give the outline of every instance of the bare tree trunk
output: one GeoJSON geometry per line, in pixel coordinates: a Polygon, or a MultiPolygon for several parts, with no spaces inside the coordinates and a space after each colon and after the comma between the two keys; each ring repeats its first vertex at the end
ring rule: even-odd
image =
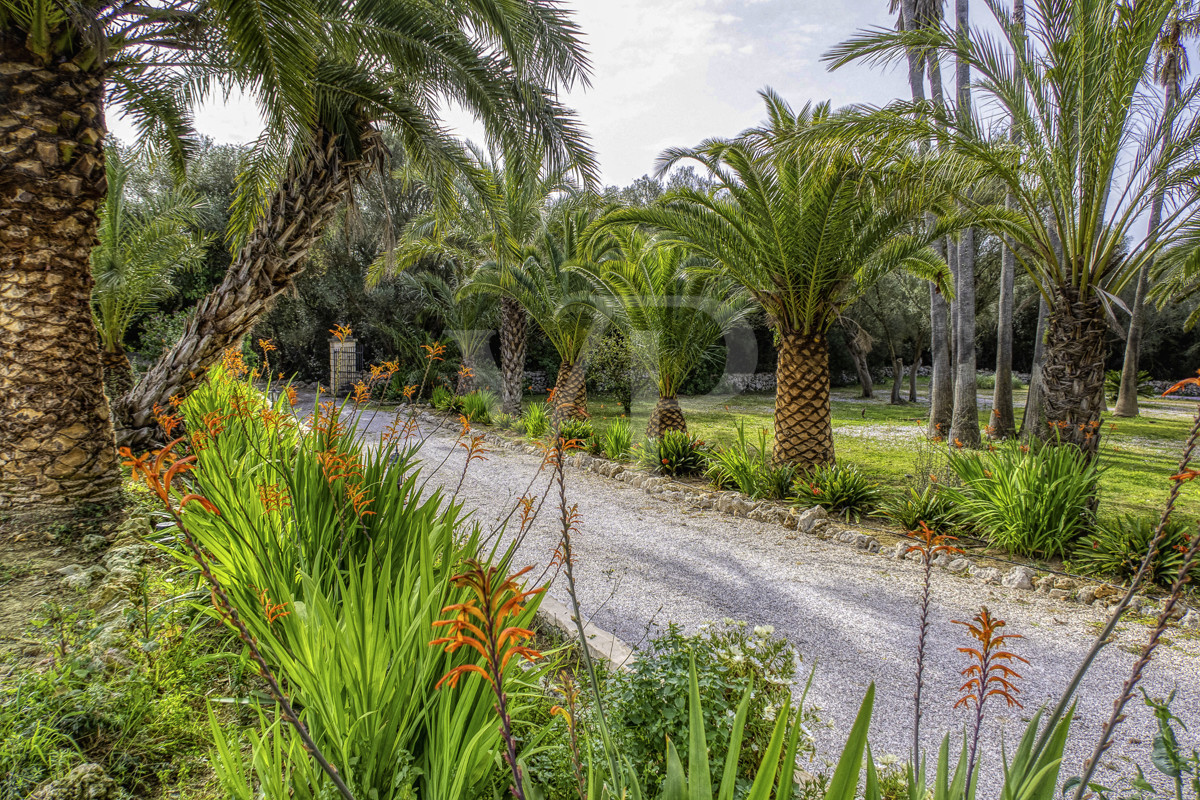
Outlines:
{"type": "Polygon", "coordinates": [[[169,407],[170,397],[183,396],[202,381],[208,369],[220,360],[226,349],[237,346],[307,265],[308,255],[356,181],[385,156],[379,133],[371,129],[362,133],[363,157],[357,161],[344,161],[337,135],[319,129],[303,154],[297,154],[281,184],[269,201],[269,206],[226,273],[224,281],[201,301],[190,317],[182,337],[142,377],[133,390],[114,404],[121,443],[134,448],[147,447],[156,437],[153,406],[169,407]]]}
{"type": "Polygon", "coordinates": [[[909,395],[908,399],[910,403],[916,403],[918,400],[917,387],[917,379],[922,360],[922,353],[918,350],[909,370],[909,395]]]}
{"type": "Polygon", "coordinates": [[[848,348],[860,382],[862,397],[868,399],[873,398],[873,383],[865,353],[870,344],[870,338],[862,328],[857,325],[855,331],[843,320],[843,329],[848,348]]]}
{"type": "MultiPolygon", "coordinates": [[[[1138,370],[1140,354],[1140,344],[1145,323],[1145,299],[1148,287],[1150,263],[1143,264],[1139,271],[1128,333],[1119,389],[1114,415],[1120,417],[1138,417],[1138,370]]],[[[1154,237],[1161,224],[1165,186],[1160,178],[1152,203],[1148,225],[1150,236],[1154,237]]],[[[1173,82],[1166,87],[1164,103],[1164,114],[1169,116],[1173,111],[1179,95],[1179,83],[1173,82]]],[[[1169,119],[1164,140],[1164,146],[1172,139],[1172,129],[1169,119]]]]}
{"type": "Polygon", "coordinates": [[[904,400],[902,396],[902,391],[904,376],[904,365],[903,358],[898,355],[893,355],[892,363],[893,377],[890,400],[890,404],[895,405],[904,405],[904,400]]]}
{"type": "Polygon", "coordinates": [[[0,30],[0,352],[4,353],[0,377],[0,511],[37,511],[45,508],[110,503],[119,497],[121,478],[108,399],[105,395],[98,337],[90,305],[92,282],[89,255],[96,243],[97,213],[106,193],[103,141],[105,136],[103,76],[99,69],[67,61],[43,64],[9,30],[0,30]]]}

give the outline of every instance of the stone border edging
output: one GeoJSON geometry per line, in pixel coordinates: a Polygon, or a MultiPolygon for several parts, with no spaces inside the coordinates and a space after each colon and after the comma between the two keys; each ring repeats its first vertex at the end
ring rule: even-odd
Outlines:
{"type": "MultiPolygon", "coordinates": [[[[584,628],[586,639],[582,644],[587,647],[589,653],[593,658],[606,662],[612,669],[628,669],[633,659],[633,649],[621,639],[591,623],[585,623],[584,628]]],[[[536,616],[538,621],[551,626],[572,641],[578,641],[579,637],[574,616],[566,605],[548,596],[543,595],[536,616]]]]}

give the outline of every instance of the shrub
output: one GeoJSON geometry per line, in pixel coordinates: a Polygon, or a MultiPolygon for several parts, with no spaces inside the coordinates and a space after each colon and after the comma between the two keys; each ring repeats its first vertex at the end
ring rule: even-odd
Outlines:
{"type": "Polygon", "coordinates": [[[448,387],[444,385],[438,385],[433,389],[431,397],[431,404],[437,409],[443,411],[460,411],[462,408],[462,398],[460,398],[448,387]]]}
{"type": "Polygon", "coordinates": [[[777,464],[765,464],[761,466],[756,477],[755,492],[753,497],[774,500],[784,500],[792,495],[797,477],[801,471],[797,465],[785,462],[777,464]]]}
{"type": "Polygon", "coordinates": [[[947,533],[959,526],[960,518],[952,498],[935,483],[930,482],[922,489],[908,488],[899,495],[882,503],[879,510],[880,514],[893,520],[908,531],[917,531],[922,521],[937,533],[947,533]]]}
{"type": "Polygon", "coordinates": [[[541,439],[548,433],[550,426],[550,416],[549,411],[545,403],[532,403],[526,408],[522,418],[525,434],[531,439],[541,439]]]}
{"type": "Polygon", "coordinates": [[[630,455],[632,448],[632,428],[628,419],[623,416],[611,421],[600,436],[601,448],[603,453],[607,458],[615,460],[623,460],[630,455]]]}
{"type": "Polygon", "coordinates": [[[965,521],[980,531],[990,543],[1022,556],[1063,556],[1079,536],[1090,528],[1093,520],[1089,506],[1101,471],[1073,446],[1028,446],[1009,443],[989,452],[961,451],[952,453],[950,465],[964,486],[944,490],[958,507],[965,521]]]}
{"type": "MultiPolygon", "coordinates": [[[[1123,581],[1133,577],[1145,556],[1158,524],[1158,517],[1134,517],[1128,515],[1101,523],[1094,531],[1081,539],[1073,553],[1072,566],[1083,571],[1111,575],[1123,581]]],[[[1158,585],[1169,586],[1177,576],[1195,523],[1173,518],[1166,527],[1156,560],[1152,565],[1149,577],[1158,585]]],[[[1200,564],[1191,573],[1192,582],[1200,580],[1200,564]]]]}
{"type": "MultiPolygon", "coordinates": [[[[788,698],[796,660],[792,648],[769,627],[754,627],[728,621],[718,627],[704,626],[698,635],[684,636],[674,624],[634,661],[630,669],[612,674],[606,687],[618,750],[635,765],[646,797],[659,797],[666,768],[664,741],[669,739],[684,758],[688,744],[688,703],[690,663],[694,658],[707,737],[713,792],[719,784],[734,721],[734,712],[747,689],[752,691],[738,763],[739,782],[748,787],[768,749],[777,712],[788,698]]],[[[811,708],[799,710],[800,722],[810,729],[817,718],[811,708]]],[[[809,757],[814,753],[811,737],[803,735],[799,751],[809,757]]]]}
{"type": "MultiPolygon", "coordinates": [[[[976,387],[979,389],[991,390],[995,388],[996,381],[995,374],[989,375],[978,375],[976,381],[976,387]]],[[[1011,376],[1011,384],[1013,389],[1018,389],[1025,388],[1026,384],[1015,376],[1011,376]]]]}
{"type": "Polygon", "coordinates": [[[493,412],[498,407],[498,397],[488,389],[481,389],[461,397],[461,411],[471,421],[483,424],[491,424],[493,412]]]}
{"type": "Polygon", "coordinates": [[[832,464],[813,468],[796,479],[794,486],[796,498],[801,502],[812,502],[831,512],[843,515],[848,519],[855,520],[873,511],[882,498],[878,485],[872,481],[855,465],[832,464]]]}
{"type": "Polygon", "coordinates": [[[661,437],[648,439],[642,451],[641,460],[644,465],[671,476],[689,476],[701,474],[706,466],[708,456],[703,442],[683,431],[666,431],[661,437]]]}
{"type": "Polygon", "coordinates": [[[736,439],[733,445],[718,450],[710,454],[706,475],[718,488],[734,488],[753,498],[784,499],[790,495],[799,470],[795,465],[784,463],[772,465],[767,428],[761,428],[758,433],[758,444],[748,444],[744,422],[739,420],[736,424],[736,439]]]}
{"type": "Polygon", "coordinates": [[[577,440],[582,446],[587,447],[595,435],[593,425],[589,420],[583,419],[570,419],[563,422],[560,426],[559,430],[562,438],[568,441],[577,440]]]}
{"type": "Polygon", "coordinates": [[[492,424],[503,431],[512,428],[515,419],[510,415],[502,412],[498,412],[491,415],[492,424]]]}
{"type": "MultiPolygon", "coordinates": [[[[1105,374],[1105,389],[1106,395],[1111,401],[1118,398],[1121,379],[1121,370],[1108,370],[1105,374]]],[[[1150,382],[1152,377],[1148,371],[1139,371],[1136,378],[1136,395],[1150,397],[1156,394],[1155,390],[1150,382]]]]}

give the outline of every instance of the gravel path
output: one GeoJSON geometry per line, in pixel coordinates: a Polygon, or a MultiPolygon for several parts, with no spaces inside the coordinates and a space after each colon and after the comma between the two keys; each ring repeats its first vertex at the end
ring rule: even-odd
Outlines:
{"type": "MultiPolygon", "coordinates": [[[[757,625],[768,624],[787,637],[817,674],[810,695],[827,727],[815,731],[819,761],[836,757],[870,681],[878,686],[871,738],[874,754],[906,756],[911,742],[913,663],[920,570],[917,564],[864,554],[845,545],[803,535],[787,540],[785,528],[705,510],[686,509],[618,481],[576,469],[567,469],[568,502],[577,503],[583,519],[575,543],[581,607],[592,622],[636,646],[670,620],[693,632],[703,622],[731,618],[757,625]]],[[[935,735],[962,730],[968,714],[952,708],[961,682],[963,631],[950,620],[969,619],[982,603],[1008,623],[1007,631],[1026,636],[1012,648],[1032,662],[1021,669],[1025,711],[991,705],[989,726],[1015,745],[1032,708],[1057,700],[1105,617],[1101,610],[1059,603],[1029,592],[988,586],[938,570],[935,580],[923,723],[926,751],[936,751],[935,735]]],[[[1094,745],[1115,695],[1136,657],[1129,652],[1146,640],[1147,627],[1130,622],[1100,657],[1080,689],[1074,731],[1065,760],[1064,777],[1076,773],[1094,745]]],[[[539,464],[539,457],[500,449],[470,466],[458,496],[485,529],[491,529],[525,491],[539,464]]],[[[1173,710],[1190,727],[1183,740],[1188,748],[1200,746],[1200,637],[1173,628],[1142,683],[1154,697],[1178,688],[1173,710]]],[[[1135,774],[1134,762],[1148,770],[1154,719],[1139,699],[1130,704],[1127,719],[1095,779],[1110,785],[1135,774]]],[[[430,482],[453,493],[462,472],[464,450],[454,448],[454,429],[431,434],[422,452],[430,482]]],[[[520,547],[516,562],[545,566],[559,541],[549,504],[520,547]]],[[[999,736],[984,736],[982,798],[997,795],[999,776],[999,736]]],[[[564,581],[552,586],[550,594],[565,601],[564,581]]],[[[369,429],[381,429],[387,420],[377,419],[369,429]]]]}

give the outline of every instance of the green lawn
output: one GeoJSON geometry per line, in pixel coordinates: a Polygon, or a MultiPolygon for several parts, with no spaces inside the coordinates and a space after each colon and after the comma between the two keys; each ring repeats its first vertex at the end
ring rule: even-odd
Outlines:
{"type": "MultiPolygon", "coordinates": [[[[1135,419],[1104,419],[1101,462],[1105,470],[1101,485],[1101,515],[1127,513],[1148,514],[1160,511],[1170,488],[1169,476],[1174,474],[1183,445],[1189,432],[1196,402],[1155,398],[1142,400],[1142,415],[1135,419]]],[[[920,403],[895,406],[887,404],[888,388],[880,386],[871,400],[860,399],[858,386],[834,389],[832,403],[835,446],[838,461],[858,464],[886,486],[902,487],[933,455],[934,445],[923,437],[927,405],[920,403]]],[[[758,428],[772,429],[773,395],[752,394],[729,397],[681,397],[690,430],[709,443],[720,445],[733,441],[735,421],[742,420],[755,441],[758,428]]],[[[598,429],[623,412],[620,404],[607,397],[591,397],[588,406],[598,429]]],[[[653,402],[647,397],[634,402],[632,417],[636,437],[641,437],[653,402]]],[[[1189,515],[1200,516],[1200,499],[1186,490],[1178,507],[1189,515]]],[[[989,411],[980,410],[980,427],[987,425],[989,411]]],[[[1025,390],[1016,390],[1016,403],[1021,406],[1025,398],[1025,390]]],[[[922,381],[918,393],[925,395],[928,381],[922,381]]],[[[990,390],[980,390],[980,397],[990,397],[990,390]]]]}

